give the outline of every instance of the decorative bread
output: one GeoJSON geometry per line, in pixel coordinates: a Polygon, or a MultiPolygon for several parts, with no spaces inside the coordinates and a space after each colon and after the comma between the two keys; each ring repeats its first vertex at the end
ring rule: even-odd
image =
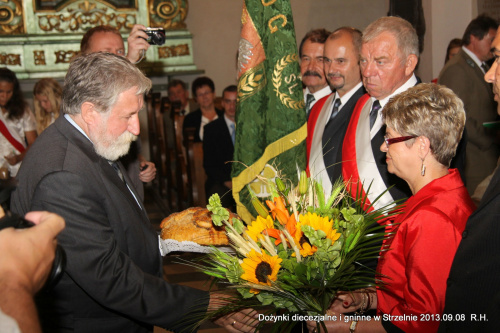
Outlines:
{"type": "MultiPolygon", "coordinates": [[[[228,245],[229,243],[223,226],[218,227],[213,225],[211,215],[213,214],[205,208],[195,207],[191,207],[181,212],[172,214],[163,220],[160,225],[162,229],[161,236],[162,239],[173,239],[179,241],[191,241],[201,245],[228,245]]],[[[238,218],[237,214],[231,213],[230,214],[229,222],[234,217],[238,218]]]]}

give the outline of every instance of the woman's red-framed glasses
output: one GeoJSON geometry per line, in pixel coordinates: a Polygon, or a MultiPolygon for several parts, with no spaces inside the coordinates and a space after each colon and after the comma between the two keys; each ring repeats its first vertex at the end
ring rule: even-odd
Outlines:
{"type": "Polygon", "coordinates": [[[387,138],[387,136],[384,136],[384,140],[387,148],[389,147],[389,145],[396,143],[407,141],[411,139],[418,137],[416,136],[405,136],[393,138],[387,138]]]}

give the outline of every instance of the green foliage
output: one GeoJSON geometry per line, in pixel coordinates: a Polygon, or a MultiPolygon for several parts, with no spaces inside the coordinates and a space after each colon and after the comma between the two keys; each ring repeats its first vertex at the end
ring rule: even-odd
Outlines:
{"type": "Polygon", "coordinates": [[[211,213],[212,211],[212,220],[215,226],[222,226],[223,222],[224,221],[228,222],[229,216],[229,212],[226,208],[222,207],[222,206],[219,195],[216,193],[209,198],[209,205],[208,203],[207,208],[211,213]]]}

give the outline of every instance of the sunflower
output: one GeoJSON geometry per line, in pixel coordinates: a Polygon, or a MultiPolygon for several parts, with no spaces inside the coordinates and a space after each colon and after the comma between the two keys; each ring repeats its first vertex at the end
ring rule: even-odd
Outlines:
{"type": "Polygon", "coordinates": [[[277,256],[271,256],[262,251],[262,253],[258,253],[253,249],[247,254],[247,258],[243,259],[241,266],[244,271],[240,278],[255,284],[267,285],[271,285],[271,281],[276,281],[278,272],[281,266],[282,259],[277,256]]]}
{"type": "Polygon", "coordinates": [[[298,229],[301,229],[301,227],[306,225],[310,226],[315,230],[321,230],[326,234],[326,238],[331,240],[332,244],[340,238],[341,234],[337,233],[337,229],[333,229],[333,220],[331,220],[327,217],[323,217],[319,216],[315,213],[308,212],[306,215],[301,215],[299,218],[299,223],[297,226],[298,229]]]}
{"type": "Polygon", "coordinates": [[[263,218],[260,216],[248,226],[246,231],[249,236],[256,242],[258,241],[259,236],[263,231],[267,229],[271,229],[274,227],[274,223],[271,217],[268,214],[267,218],[263,218]]]}
{"type": "MultiPolygon", "coordinates": [[[[301,229],[299,226],[296,230],[294,237],[295,242],[300,251],[300,253],[302,257],[306,257],[310,255],[312,255],[317,251],[317,247],[315,246],[311,246],[301,229]]],[[[295,253],[293,253],[292,256],[295,257],[295,253]]]]}

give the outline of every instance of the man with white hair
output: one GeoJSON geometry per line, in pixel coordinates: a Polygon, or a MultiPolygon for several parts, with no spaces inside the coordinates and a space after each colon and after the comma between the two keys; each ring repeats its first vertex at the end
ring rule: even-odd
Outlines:
{"type": "Polygon", "coordinates": [[[414,73],[415,68],[418,62],[419,51],[417,34],[409,22],[401,18],[395,17],[382,17],[369,25],[363,33],[360,61],[360,66],[363,84],[368,94],[360,98],[356,106],[350,121],[343,144],[342,153],[343,162],[342,169],[344,180],[351,182],[351,193],[356,194],[358,187],[358,181],[363,183],[362,191],[368,194],[369,202],[373,203],[378,196],[384,193],[374,204],[374,208],[380,208],[392,203],[396,200],[409,197],[411,192],[406,182],[394,175],[388,172],[385,154],[378,149],[384,141],[385,131],[381,115],[381,111],[391,97],[400,93],[417,84],[418,80],[414,73]]]}

